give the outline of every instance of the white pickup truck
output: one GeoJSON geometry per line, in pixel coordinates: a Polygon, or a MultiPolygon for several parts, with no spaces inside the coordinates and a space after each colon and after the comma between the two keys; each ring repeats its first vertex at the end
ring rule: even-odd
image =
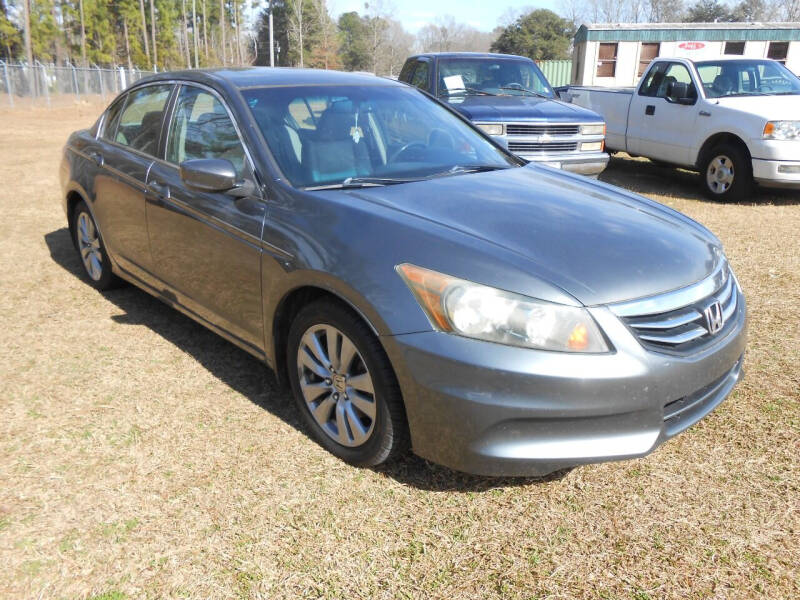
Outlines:
{"type": "Polygon", "coordinates": [[[636,88],[567,87],[560,90],[561,99],[598,112],[607,122],[606,147],[609,151],[624,151],[632,155],[647,157],[655,161],[698,170],[703,190],[711,198],[724,201],[745,199],[753,193],[754,183],[765,186],[800,189],[800,79],[777,61],[736,57],[697,61],[680,58],[658,58],[652,62],[636,88]]]}

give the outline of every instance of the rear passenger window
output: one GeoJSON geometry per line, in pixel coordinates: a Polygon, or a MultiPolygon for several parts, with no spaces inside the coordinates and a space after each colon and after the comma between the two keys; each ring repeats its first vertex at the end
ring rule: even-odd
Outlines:
{"type": "Polygon", "coordinates": [[[116,136],[119,119],[126,102],[126,98],[122,98],[107,111],[103,125],[103,131],[101,137],[107,140],[114,140],[116,136]]]}
{"type": "Polygon", "coordinates": [[[148,86],[136,91],[132,92],[121,115],[114,137],[115,142],[132,148],[144,153],[155,156],[158,150],[163,112],[171,91],[172,85],[158,85],[154,86],[148,86]]]}
{"type": "Polygon", "coordinates": [[[418,62],[410,83],[420,89],[427,90],[428,86],[428,81],[429,67],[428,62],[422,61],[418,62]]]}
{"type": "Polygon", "coordinates": [[[187,160],[202,158],[216,158],[230,160],[239,175],[243,172],[245,154],[236,130],[224,106],[214,95],[199,88],[191,86],[183,86],[180,91],[176,105],[167,146],[167,160],[177,165],[187,160]]]}

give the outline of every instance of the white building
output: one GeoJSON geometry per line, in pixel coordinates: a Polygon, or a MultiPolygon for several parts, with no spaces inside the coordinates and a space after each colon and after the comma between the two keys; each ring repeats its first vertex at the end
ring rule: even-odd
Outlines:
{"type": "Polygon", "coordinates": [[[696,60],[711,59],[725,55],[738,55],[755,58],[770,58],[782,62],[795,73],[800,74],[800,23],[692,23],[604,24],[582,25],[575,35],[572,70],[572,83],[577,85],[616,86],[634,86],[651,60],[656,57],[682,57],[696,60]]]}

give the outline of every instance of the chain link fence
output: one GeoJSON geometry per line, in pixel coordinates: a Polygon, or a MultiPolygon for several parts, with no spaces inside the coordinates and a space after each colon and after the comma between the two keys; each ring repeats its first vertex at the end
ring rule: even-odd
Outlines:
{"type": "Polygon", "coordinates": [[[97,66],[77,67],[72,65],[58,66],[51,64],[43,64],[36,60],[33,64],[14,64],[0,61],[0,103],[5,102],[12,107],[16,98],[38,98],[49,103],[51,97],[70,95],[78,96],[93,95],[105,98],[115,96],[136,81],[155,72],[136,69],[127,69],[123,67],[103,68],[97,66]]]}

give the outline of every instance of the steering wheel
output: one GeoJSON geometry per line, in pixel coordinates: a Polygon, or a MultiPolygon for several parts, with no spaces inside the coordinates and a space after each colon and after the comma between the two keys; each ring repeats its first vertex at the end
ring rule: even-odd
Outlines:
{"type": "Polygon", "coordinates": [[[388,163],[393,163],[397,161],[404,153],[409,152],[413,150],[418,152],[427,150],[427,146],[423,143],[418,141],[413,141],[415,142],[410,142],[404,145],[396,152],[389,158],[388,163]]]}
{"type": "Polygon", "coordinates": [[[513,83],[508,83],[503,85],[504,88],[509,88],[523,90],[525,89],[523,85],[521,83],[515,82],[511,82],[513,83]]]}
{"type": "Polygon", "coordinates": [[[428,148],[446,148],[452,150],[455,148],[455,141],[452,135],[446,130],[439,128],[433,128],[428,135],[428,148]]]}

